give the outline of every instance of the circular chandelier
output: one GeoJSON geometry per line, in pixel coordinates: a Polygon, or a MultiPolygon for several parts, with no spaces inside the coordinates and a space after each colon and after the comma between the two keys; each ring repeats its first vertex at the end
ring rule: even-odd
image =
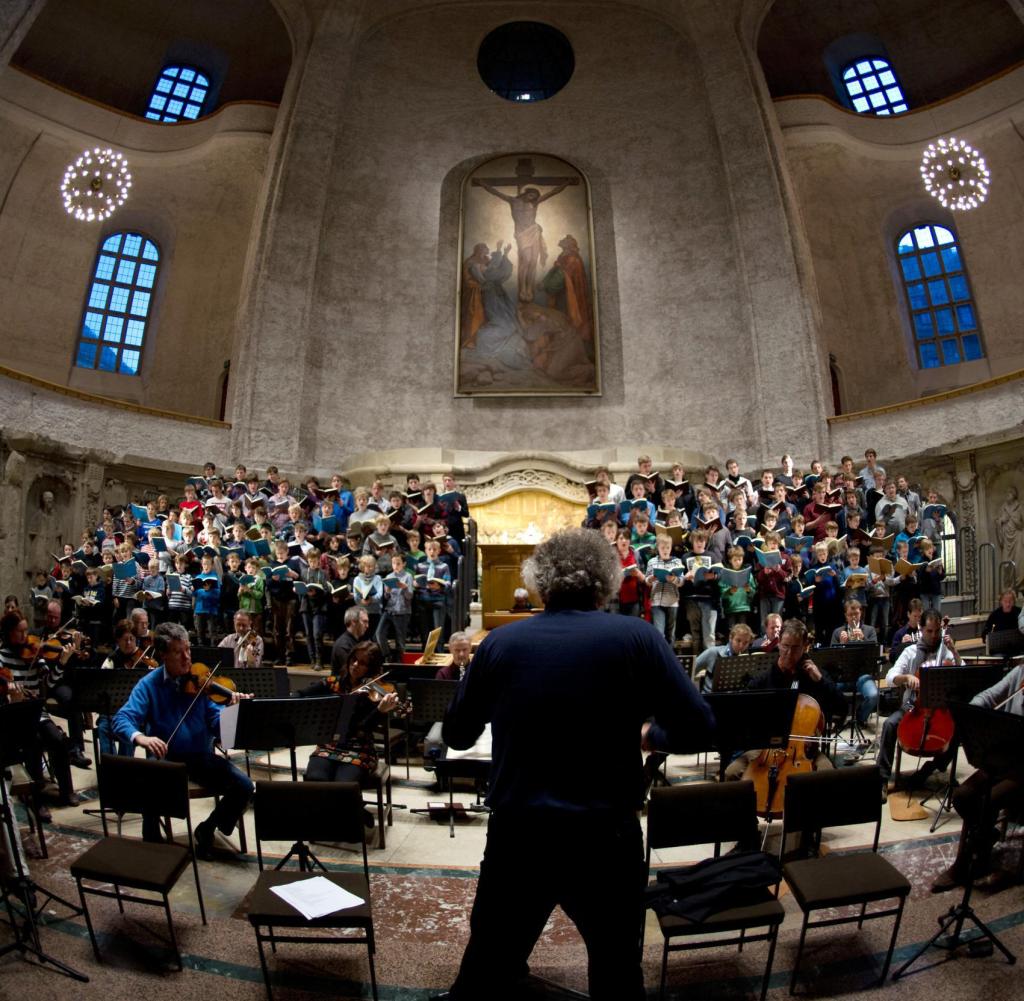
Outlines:
{"type": "Polygon", "coordinates": [[[65,210],[80,221],[101,221],[110,217],[126,200],[131,186],[131,176],[125,155],[108,148],[104,149],[97,147],[90,150],[86,150],[71,164],[67,166],[60,188],[65,210]]]}
{"type": "Polygon", "coordinates": [[[987,198],[990,179],[990,173],[980,152],[961,139],[951,137],[939,139],[927,147],[923,154],[920,170],[926,191],[946,208],[956,211],[966,211],[980,206],[987,198]]]}

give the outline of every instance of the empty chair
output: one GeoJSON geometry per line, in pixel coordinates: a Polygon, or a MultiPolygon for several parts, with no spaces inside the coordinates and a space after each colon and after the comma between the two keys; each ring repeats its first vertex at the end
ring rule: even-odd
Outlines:
{"type": "MultiPolygon", "coordinates": [[[[646,862],[649,876],[652,849],[714,843],[714,857],[720,856],[721,843],[747,841],[757,833],[756,796],[752,781],[726,783],[703,783],[655,788],[651,792],[648,810],[646,862]]],[[[700,921],[673,914],[658,915],[659,926],[664,938],[659,996],[664,997],[669,952],[737,944],[740,950],[748,942],[765,941],[769,944],[761,991],[762,1001],[768,989],[779,927],[784,919],[784,909],[772,891],[766,888],[746,894],[742,901],[732,905],[723,897],[724,906],[708,905],[713,908],[700,921]],[[749,936],[747,930],[761,928],[766,930],[749,936]],[[712,939],[695,940],[697,936],[714,935],[712,939]]]]}
{"type": "Polygon", "coordinates": [[[103,754],[98,772],[98,786],[104,837],[75,860],[70,871],[76,881],[93,949],[97,960],[102,960],[87,903],[87,895],[116,898],[121,913],[125,901],[154,906],[163,906],[179,971],[182,965],[169,904],[169,895],[181,874],[191,863],[203,924],[206,918],[194,847],[186,765],[175,762],[103,754]],[[108,812],[117,815],[146,812],[186,820],[188,843],[153,843],[131,838],[108,836],[108,812]],[[160,894],[160,898],[125,894],[124,887],[160,894]],[[113,885],[113,889],[89,886],[86,881],[113,885]]]}
{"type": "Polygon", "coordinates": [[[895,917],[890,941],[878,984],[884,983],[889,969],[910,884],[902,874],[877,852],[881,821],[880,774],[877,766],[859,767],[817,771],[790,776],[786,788],[783,825],[783,844],[789,832],[815,832],[814,841],[820,846],[821,829],[839,826],[875,823],[872,849],[791,861],[784,866],[783,875],[803,913],[803,923],[789,991],[794,993],[808,929],[854,922],[862,928],[863,920],[895,917]],[[860,904],[859,914],[810,920],[811,913],[817,910],[839,908],[860,904]],[[868,902],[898,899],[897,906],[867,913],[868,902]]]}
{"type": "Polygon", "coordinates": [[[264,944],[269,942],[273,952],[280,943],[330,944],[335,943],[362,943],[367,947],[373,998],[377,998],[374,958],[375,947],[366,846],[364,836],[362,795],[358,783],[259,781],[254,801],[254,819],[260,875],[251,893],[248,918],[255,931],[268,1000],[273,998],[264,944]],[[322,866],[308,848],[307,841],[339,841],[361,845],[363,873],[322,872],[323,877],[363,900],[363,904],[310,920],[277,895],[271,888],[310,878],[310,864],[322,866]],[[262,842],[268,840],[293,842],[292,847],[280,866],[294,853],[300,869],[264,871],[262,842]],[[327,935],[298,933],[321,929],[346,929],[346,934],[327,935]]]}

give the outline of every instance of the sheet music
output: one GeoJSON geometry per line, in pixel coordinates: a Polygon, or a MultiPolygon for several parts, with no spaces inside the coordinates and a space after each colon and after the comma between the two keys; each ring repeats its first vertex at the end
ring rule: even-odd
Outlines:
{"type": "Polygon", "coordinates": [[[237,730],[238,718],[241,702],[222,708],[220,716],[220,744],[227,750],[234,748],[234,743],[237,730]]]}
{"type": "Polygon", "coordinates": [[[448,748],[445,756],[447,760],[490,760],[492,756],[492,743],[491,726],[488,722],[478,740],[469,749],[463,750],[448,748]]]}
{"type": "Polygon", "coordinates": [[[298,911],[309,921],[341,910],[353,908],[364,903],[363,899],[338,886],[324,876],[317,876],[283,885],[270,887],[272,891],[298,911]]]}

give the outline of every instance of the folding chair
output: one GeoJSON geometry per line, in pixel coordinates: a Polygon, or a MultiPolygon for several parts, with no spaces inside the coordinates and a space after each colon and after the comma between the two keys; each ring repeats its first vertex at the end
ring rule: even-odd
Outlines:
{"type": "Polygon", "coordinates": [[[278,943],[361,943],[367,946],[372,995],[377,1000],[377,990],[374,961],[375,943],[371,905],[367,852],[364,835],[362,794],[358,783],[258,781],[254,803],[254,819],[260,875],[250,895],[248,918],[255,931],[268,1001],[272,1001],[272,991],[264,944],[269,942],[274,953],[278,943]],[[323,872],[324,877],[363,900],[364,904],[315,919],[308,919],[275,893],[271,888],[309,878],[310,862],[324,868],[306,846],[306,841],[340,841],[359,844],[362,850],[363,873],[323,872]],[[261,842],[266,840],[293,842],[292,848],[276,870],[265,872],[261,842]],[[327,936],[297,934],[304,929],[346,929],[348,934],[327,936]],[[294,853],[297,857],[300,871],[285,871],[281,868],[294,853]],[[292,933],[283,935],[274,930],[284,928],[292,933]]]}
{"type": "Polygon", "coordinates": [[[882,986],[888,974],[906,899],[910,891],[910,882],[885,859],[877,854],[881,820],[880,774],[877,766],[858,766],[850,768],[793,774],[787,781],[783,822],[783,845],[787,833],[811,831],[819,849],[822,828],[871,823],[876,824],[871,850],[800,859],[783,865],[783,876],[804,915],[798,949],[790,985],[790,994],[794,993],[808,928],[829,926],[854,922],[862,929],[864,921],[895,916],[893,930],[878,985],[882,986]],[[810,914],[815,910],[840,908],[859,904],[859,914],[810,921],[810,914]],[[898,898],[898,906],[867,913],[867,903],[898,898]]]}
{"type": "Polygon", "coordinates": [[[116,899],[122,915],[125,901],[154,906],[163,906],[179,971],[183,968],[169,904],[169,894],[186,868],[191,862],[202,920],[206,925],[206,917],[194,847],[192,822],[190,816],[187,772],[184,763],[103,754],[98,772],[98,786],[104,837],[72,863],[70,870],[76,881],[94,953],[98,961],[102,960],[87,903],[87,894],[116,899]],[[156,843],[108,835],[108,811],[116,815],[128,813],[150,813],[186,820],[188,844],[156,843]],[[123,893],[122,887],[161,894],[160,899],[123,893]],[[83,880],[113,885],[113,890],[84,885],[83,880]]]}
{"type": "MultiPolygon", "coordinates": [[[[722,843],[744,840],[757,831],[756,795],[752,781],[724,783],[697,783],[652,789],[648,809],[646,862],[649,880],[652,849],[714,843],[714,857],[719,857],[722,843]]],[[[769,945],[760,998],[764,1001],[769,984],[779,928],[784,918],[784,908],[773,893],[766,889],[753,902],[716,911],[699,921],[670,914],[657,916],[664,941],[659,996],[664,998],[669,952],[737,944],[740,952],[748,942],[767,941],[769,945]],[[765,928],[764,932],[746,935],[750,928],[765,928]],[[696,936],[727,936],[695,941],[696,936]],[[686,939],[678,945],[672,942],[677,938],[686,939]]]]}

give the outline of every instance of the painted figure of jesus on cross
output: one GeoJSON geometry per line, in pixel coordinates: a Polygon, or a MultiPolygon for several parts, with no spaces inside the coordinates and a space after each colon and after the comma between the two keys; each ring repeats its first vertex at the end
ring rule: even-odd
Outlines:
{"type": "Polygon", "coordinates": [[[542,267],[546,264],[547,254],[542,227],[536,222],[538,205],[563,191],[566,187],[580,184],[580,177],[556,177],[534,176],[533,159],[526,157],[517,162],[514,177],[472,178],[472,185],[482,187],[489,193],[509,204],[514,224],[514,235],[517,247],[517,276],[519,301],[525,303],[534,301],[535,284],[538,262],[542,267]],[[516,194],[506,194],[497,188],[516,188],[516,194]],[[537,186],[552,188],[543,195],[537,186]]]}

